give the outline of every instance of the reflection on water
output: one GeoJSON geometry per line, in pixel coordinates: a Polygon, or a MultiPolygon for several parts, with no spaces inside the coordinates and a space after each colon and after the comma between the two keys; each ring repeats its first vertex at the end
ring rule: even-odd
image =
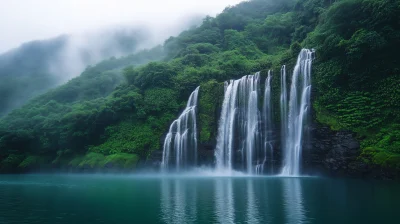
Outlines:
{"type": "Polygon", "coordinates": [[[197,193],[196,186],[194,186],[190,189],[186,188],[185,180],[179,179],[178,180],[164,179],[161,184],[161,208],[162,218],[163,222],[168,223],[193,223],[197,215],[197,193]]]}
{"type": "Polygon", "coordinates": [[[167,223],[172,223],[173,219],[172,214],[173,210],[172,209],[172,202],[173,198],[171,196],[171,187],[169,183],[166,182],[169,180],[163,180],[161,186],[161,205],[162,219],[167,223]]]}
{"type": "Polygon", "coordinates": [[[161,185],[161,218],[164,223],[198,223],[200,218],[198,213],[204,213],[206,208],[211,208],[210,212],[214,214],[203,218],[213,223],[271,223],[275,222],[284,223],[304,223],[307,219],[304,206],[301,183],[301,179],[295,178],[282,178],[270,179],[266,185],[266,179],[258,178],[251,178],[247,179],[226,177],[228,178],[214,178],[203,180],[204,183],[194,180],[190,181],[183,179],[163,179],[161,185]],[[206,191],[206,197],[205,204],[199,203],[198,200],[205,199],[197,193],[206,191]]]}
{"type": "Polygon", "coordinates": [[[302,223],[306,220],[305,211],[303,205],[302,189],[301,186],[300,179],[296,178],[287,178],[283,180],[284,198],[284,202],[286,218],[287,223],[302,223]]]}
{"type": "Polygon", "coordinates": [[[234,203],[233,192],[232,179],[217,179],[215,182],[215,214],[217,218],[217,222],[220,223],[234,223],[235,218],[234,209],[234,203]]]}
{"type": "Polygon", "coordinates": [[[254,194],[253,182],[250,178],[248,181],[247,179],[247,218],[246,222],[249,223],[260,223],[259,217],[258,214],[258,206],[256,200],[257,200],[256,197],[255,192],[254,194]]]}

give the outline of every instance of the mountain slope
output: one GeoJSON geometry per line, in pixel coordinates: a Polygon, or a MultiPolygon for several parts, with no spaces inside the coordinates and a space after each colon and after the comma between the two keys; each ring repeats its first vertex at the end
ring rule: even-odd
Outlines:
{"type": "Polygon", "coordinates": [[[50,89],[65,83],[71,79],[79,75],[88,65],[92,65],[113,57],[118,57],[130,55],[143,49],[147,49],[162,43],[165,38],[178,32],[188,27],[198,24],[200,20],[198,16],[193,16],[184,21],[173,25],[166,31],[161,34],[154,34],[154,27],[142,27],[138,25],[127,26],[119,26],[108,28],[100,29],[79,34],[65,35],[46,40],[34,41],[22,44],[21,46],[0,55],[0,117],[21,106],[30,99],[50,89]]]}
{"type": "MultiPolygon", "coordinates": [[[[399,1],[367,0],[348,0],[336,1],[322,0],[288,1],[268,0],[252,0],[226,9],[215,18],[206,17],[200,27],[185,31],[176,37],[169,38],[164,44],[163,49],[152,50],[165,52],[165,60],[157,62],[151,62],[143,66],[124,68],[124,81],[118,85],[119,75],[114,75],[113,67],[95,72],[104,62],[86,71],[78,78],[63,86],[36,98],[23,107],[0,120],[0,158],[3,172],[23,171],[46,166],[58,168],[63,167],[98,168],[106,166],[120,166],[129,160],[132,166],[138,161],[126,156],[133,154],[142,160],[161,148],[160,142],[170,123],[185,105],[190,92],[200,85],[199,106],[199,135],[201,143],[212,147],[215,138],[223,87],[222,82],[258,71],[264,76],[268,69],[279,71],[281,65],[286,64],[289,72],[294,64],[298,53],[302,47],[315,48],[317,53],[313,75],[313,99],[316,121],[335,130],[349,130],[355,132],[362,146],[363,152],[359,157],[362,162],[395,169],[399,168],[398,103],[399,67],[395,62],[399,60],[393,49],[399,48],[399,1]],[[118,161],[109,162],[109,157],[118,156],[118,161]],[[82,84],[84,78],[88,83],[82,84]]],[[[279,102],[279,78],[274,78],[272,83],[274,91],[273,101],[276,107],[279,102]]],[[[152,51],[137,56],[154,60],[152,51]]],[[[279,113],[275,113],[275,119],[279,122],[279,113]]]]}

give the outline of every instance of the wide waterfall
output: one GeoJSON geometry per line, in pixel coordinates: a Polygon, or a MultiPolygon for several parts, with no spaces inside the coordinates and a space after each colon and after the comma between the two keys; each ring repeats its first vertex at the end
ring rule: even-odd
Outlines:
{"type": "Polygon", "coordinates": [[[261,115],[258,107],[260,83],[260,73],[255,73],[257,74],[245,76],[238,80],[231,80],[229,83],[225,82],[225,91],[218,131],[217,143],[215,152],[216,164],[217,170],[225,170],[232,171],[234,167],[234,163],[240,164],[238,168],[245,169],[250,174],[255,173],[255,158],[261,147],[262,138],[261,137],[261,115]]]}
{"type": "Polygon", "coordinates": [[[286,107],[286,90],[285,81],[286,77],[285,67],[282,68],[282,87],[281,102],[282,126],[282,133],[285,133],[282,137],[282,148],[284,155],[284,163],[282,171],[282,175],[300,175],[300,165],[302,146],[303,135],[310,110],[311,80],[311,68],[313,56],[313,50],[303,49],[299,55],[292,75],[290,92],[289,107],[287,118],[287,121],[285,115],[287,112],[286,107]]]}
{"type": "Polygon", "coordinates": [[[163,150],[163,154],[161,166],[162,170],[168,170],[170,165],[173,165],[179,172],[181,168],[185,168],[189,166],[195,166],[197,163],[197,127],[196,116],[199,87],[197,87],[194,92],[192,92],[187,103],[186,107],[179,117],[170,125],[169,131],[165,138],[163,150]],[[169,161],[172,156],[176,161],[169,161]]]}
{"type": "MultiPolygon", "coordinates": [[[[215,170],[219,173],[231,174],[234,170],[243,171],[248,174],[275,174],[280,171],[283,176],[295,176],[300,174],[301,153],[303,141],[310,111],[311,79],[311,67],[314,54],[314,50],[302,49],[299,55],[290,80],[287,77],[286,65],[282,66],[280,72],[280,99],[274,100],[274,88],[279,89],[279,82],[273,82],[272,71],[268,71],[267,77],[262,81],[260,72],[224,83],[224,95],[218,127],[216,146],[214,151],[215,163],[215,170]],[[280,118],[274,116],[274,105],[280,108],[280,118]],[[277,138],[279,130],[281,138],[280,144],[276,144],[277,138]],[[282,168],[275,165],[280,163],[282,158],[282,168]],[[282,153],[276,152],[279,145],[282,153]],[[280,120],[280,125],[275,122],[280,120]],[[290,90],[288,83],[290,81],[290,90]]],[[[171,125],[165,139],[162,163],[162,170],[174,168],[178,171],[184,168],[197,166],[197,130],[196,115],[199,86],[190,96],[186,108],[179,117],[171,125]]]]}

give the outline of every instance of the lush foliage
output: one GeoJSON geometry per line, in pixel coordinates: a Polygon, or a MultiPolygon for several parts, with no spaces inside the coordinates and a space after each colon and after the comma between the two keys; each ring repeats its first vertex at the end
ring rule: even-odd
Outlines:
{"type": "MultiPolygon", "coordinates": [[[[367,162],[398,168],[399,148],[399,127],[400,93],[398,57],[395,51],[399,47],[400,33],[399,2],[392,0],[298,0],[251,0],[226,9],[215,18],[206,17],[201,26],[186,31],[165,41],[164,46],[125,58],[108,60],[86,70],[82,75],[66,84],[32,100],[22,108],[13,112],[0,121],[0,151],[1,171],[8,172],[33,166],[39,163],[49,163],[55,166],[89,167],[96,168],[116,163],[123,167],[137,163],[138,159],[145,159],[154,150],[160,149],[164,133],[168,130],[168,126],[184,107],[189,94],[200,85],[199,106],[199,135],[201,143],[210,143],[215,139],[224,81],[241,77],[242,75],[260,71],[264,78],[268,69],[272,69],[276,78],[282,64],[293,65],[301,47],[315,47],[317,52],[313,76],[313,100],[317,120],[336,129],[348,129],[358,133],[364,150],[360,158],[367,162]],[[162,61],[156,61],[159,55],[166,55],[162,61]],[[153,61],[143,66],[129,66],[143,63],[153,61]]],[[[273,103],[279,105],[279,79],[273,78],[273,103]]]]}
{"type": "Polygon", "coordinates": [[[14,109],[20,107],[30,99],[44,93],[50,89],[64,83],[81,72],[85,66],[110,58],[112,60],[105,61],[95,67],[104,69],[104,65],[110,68],[117,68],[119,63],[120,67],[124,67],[132,63],[136,65],[135,58],[126,57],[125,60],[113,60],[113,56],[118,53],[118,55],[128,55],[135,51],[141,42],[146,41],[147,35],[143,31],[135,29],[123,29],[121,30],[117,29],[104,30],[99,33],[95,33],[85,36],[78,37],[65,35],[48,40],[34,41],[22,44],[20,47],[11,50],[0,55],[0,117],[10,112],[14,109]],[[90,42],[90,44],[82,44],[86,41],[90,42]],[[79,42],[75,39],[79,37],[79,42]]]}
{"type": "MultiPolygon", "coordinates": [[[[142,107],[152,95],[150,92],[142,95],[136,87],[122,84],[124,80],[123,72],[119,68],[133,64],[141,64],[162,57],[162,49],[158,47],[148,51],[144,51],[138,54],[118,59],[111,59],[103,62],[93,67],[89,67],[78,77],[64,85],[30,101],[30,103],[11,113],[0,122],[0,156],[6,166],[3,170],[14,168],[22,169],[35,167],[31,164],[42,162],[50,163],[56,166],[62,166],[75,157],[85,153],[94,145],[98,145],[102,143],[104,136],[110,136],[111,125],[116,125],[126,117],[128,118],[134,113],[140,114],[152,110],[142,107]],[[47,158],[39,160],[36,156],[47,158]]],[[[118,149],[112,148],[106,150],[108,155],[123,152],[136,152],[129,148],[118,149]]]]}
{"type": "Polygon", "coordinates": [[[214,80],[211,80],[202,84],[200,88],[201,88],[199,99],[199,106],[200,110],[199,113],[200,135],[200,142],[205,143],[211,142],[216,139],[217,135],[215,126],[217,128],[221,104],[223,92],[223,85],[214,80]]]}
{"type": "Polygon", "coordinates": [[[363,155],[373,156],[372,162],[387,166],[398,166],[398,156],[391,154],[400,152],[400,139],[398,134],[400,118],[400,70],[398,65],[399,57],[395,49],[400,48],[400,5],[398,1],[390,0],[350,0],[348,1],[340,1],[328,8],[321,16],[319,24],[306,40],[307,45],[317,47],[317,60],[314,82],[317,89],[314,105],[318,112],[317,117],[321,122],[328,123],[333,129],[347,129],[357,132],[362,142],[362,147],[368,150],[363,155]],[[380,151],[372,154],[372,149],[380,151]]]}
{"type": "Polygon", "coordinates": [[[120,153],[105,156],[99,153],[90,152],[84,156],[75,158],[69,162],[69,165],[79,168],[100,168],[107,167],[121,169],[134,169],[138,161],[138,156],[134,154],[120,153]]]}

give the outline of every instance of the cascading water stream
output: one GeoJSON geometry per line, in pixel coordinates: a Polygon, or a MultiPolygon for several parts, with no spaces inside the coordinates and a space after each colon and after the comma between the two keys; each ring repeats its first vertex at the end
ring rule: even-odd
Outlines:
{"type": "Polygon", "coordinates": [[[280,104],[280,108],[281,128],[281,149],[285,149],[286,148],[286,144],[287,122],[288,112],[287,105],[288,107],[287,98],[286,76],[286,67],[284,64],[281,68],[281,87],[280,104]]]}
{"type": "Polygon", "coordinates": [[[193,166],[197,164],[197,127],[196,116],[199,87],[197,87],[191,94],[187,103],[186,107],[179,117],[170,126],[169,131],[165,139],[163,149],[163,155],[162,159],[161,168],[164,171],[168,170],[170,165],[174,165],[177,171],[184,167],[187,167],[189,164],[193,166]],[[175,157],[175,164],[170,158],[174,155],[175,157]]]}
{"type": "Polygon", "coordinates": [[[216,164],[217,169],[220,170],[224,169],[228,170],[232,170],[232,158],[233,140],[234,124],[236,113],[237,99],[236,101],[239,81],[235,80],[234,82],[232,79],[229,85],[225,81],[225,90],[224,101],[222,107],[221,117],[219,126],[218,131],[217,147],[215,152],[216,164]]]}
{"type": "Polygon", "coordinates": [[[269,69],[268,74],[268,76],[265,82],[264,97],[262,114],[262,118],[264,123],[263,129],[264,131],[263,154],[263,158],[261,162],[256,167],[256,173],[259,174],[263,174],[268,157],[269,157],[270,163],[270,172],[273,172],[273,151],[272,136],[271,138],[272,132],[272,127],[273,123],[272,118],[272,113],[271,90],[271,72],[269,69]]]}
{"type": "MultiPolygon", "coordinates": [[[[307,49],[302,49],[298,57],[296,65],[293,72],[291,83],[289,106],[289,108],[286,125],[284,119],[287,116],[282,116],[282,126],[284,135],[282,137],[282,147],[284,154],[284,165],[282,171],[282,175],[296,176],[300,174],[300,163],[302,147],[302,141],[305,125],[306,127],[306,119],[309,112],[311,89],[311,68],[314,51],[307,49]]],[[[283,85],[281,97],[281,114],[285,115],[284,105],[286,105],[283,98],[286,93],[286,86],[283,85]]],[[[284,74],[282,75],[282,82],[286,82],[284,74]]],[[[285,74],[285,72],[281,73],[285,74]]]]}
{"type": "Polygon", "coordinates": [[[216,169],[220,171],[232,171],[234,167],[233,161],[239,160],[244,166],[248,174],[252,174],[255,170],[253,164],[256,152],[260,144],[260,113],[258,109],[258,98],[260,73],[255,73],[257,74],[245,76],[238,80],[231,80],[229,83],[225,82],[225,91],[218,131],[217,143],[215,152],[216,164],[216,169]]]}

